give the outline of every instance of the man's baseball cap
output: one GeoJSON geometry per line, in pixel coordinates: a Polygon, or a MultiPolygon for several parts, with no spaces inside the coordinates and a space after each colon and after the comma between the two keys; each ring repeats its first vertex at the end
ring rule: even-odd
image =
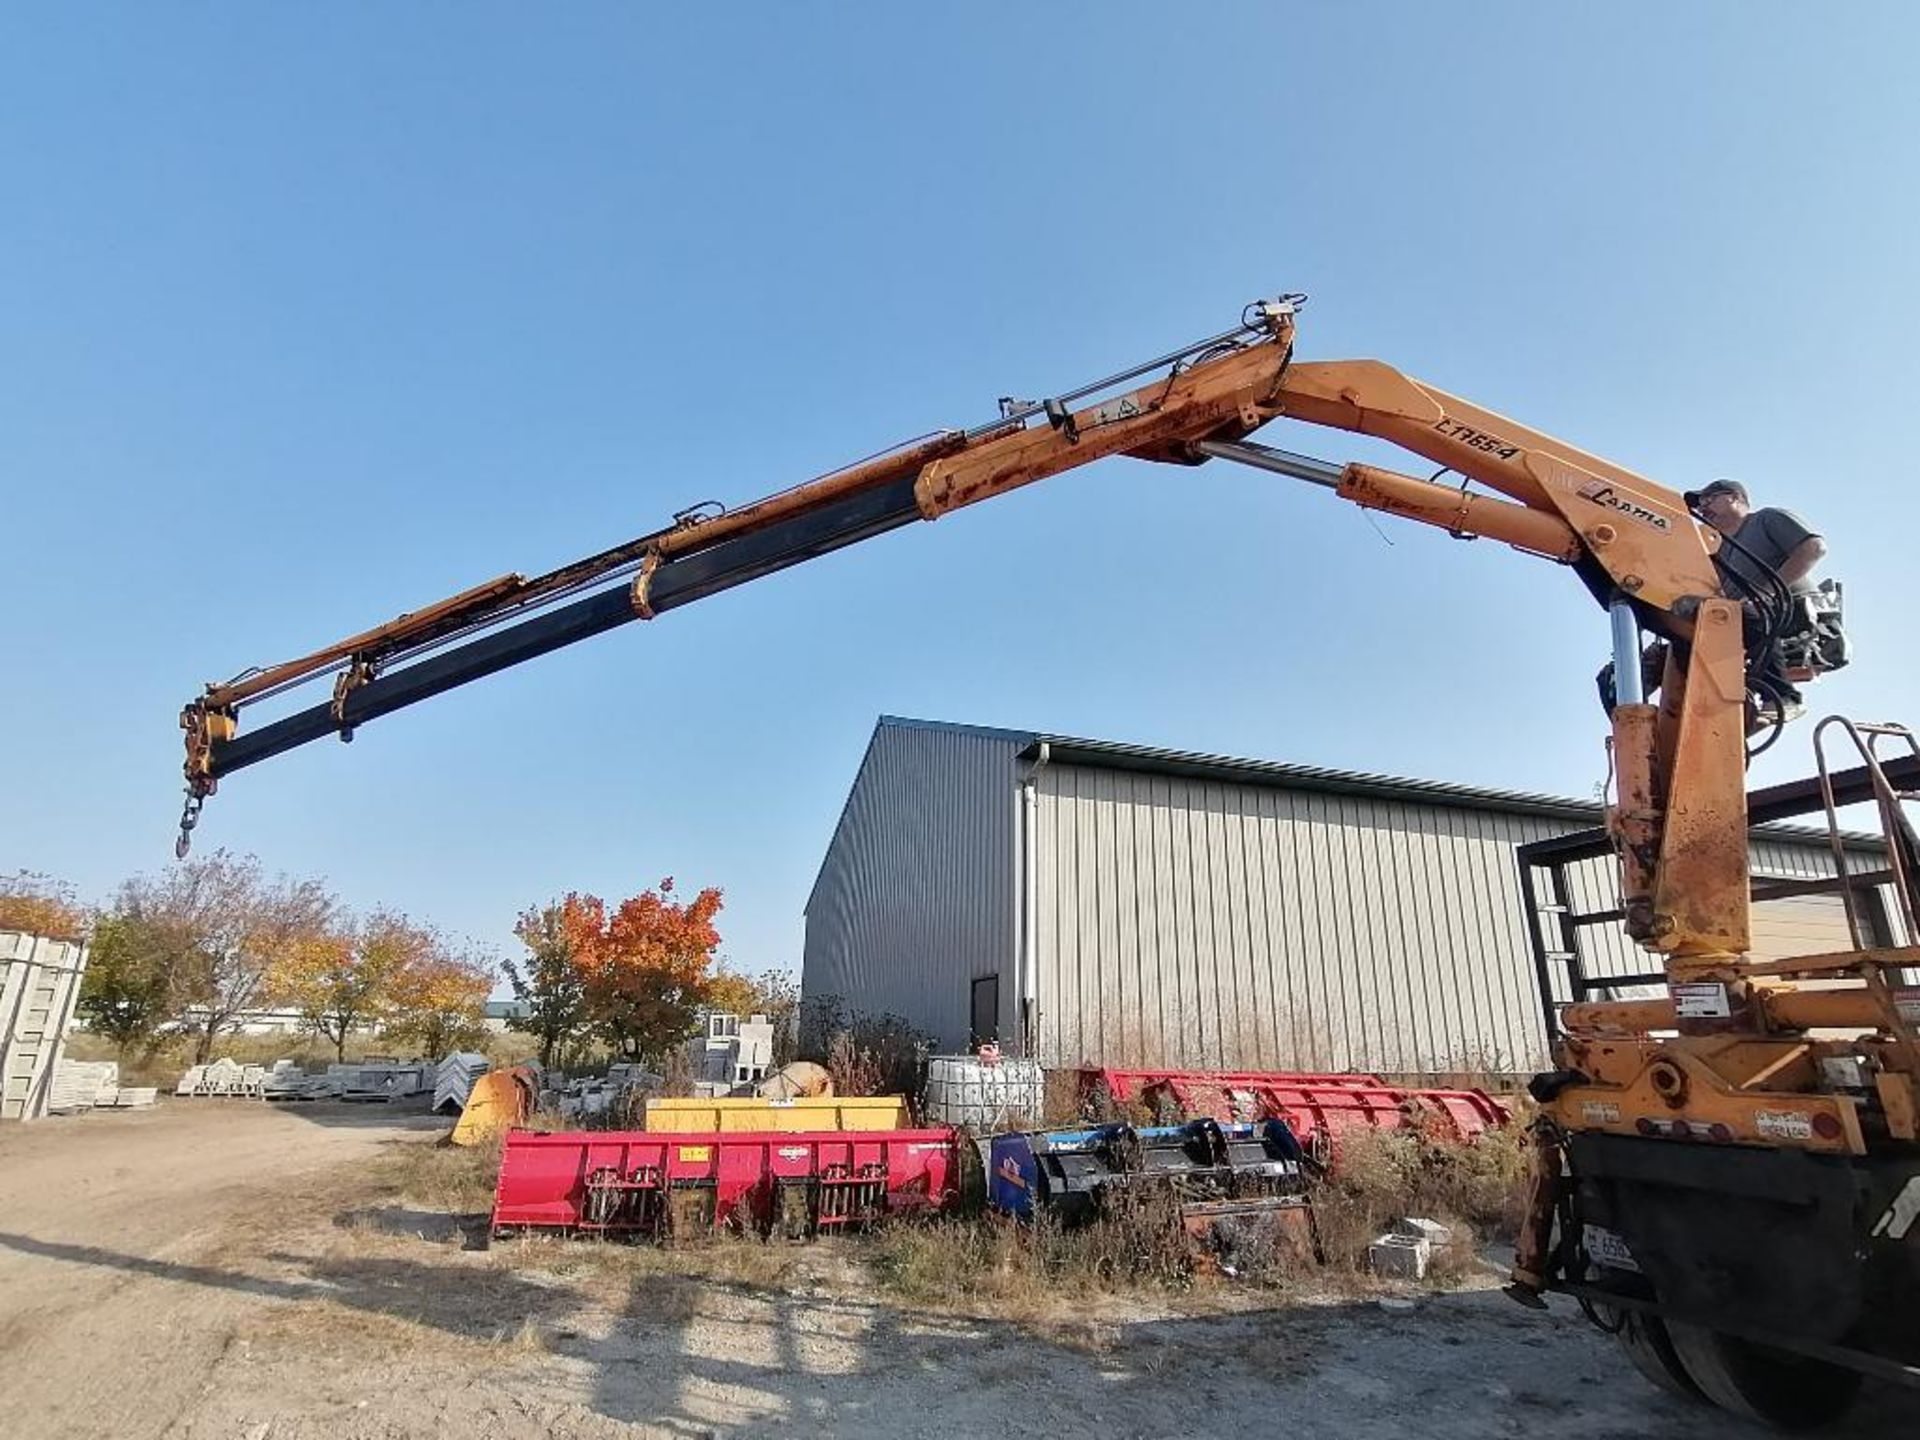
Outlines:
{"type": "Polygon", "coordinates": [[[1748,493],[1743,484],[1735,480],[1722,478],[1714,480],[1700,489],[1697,493],[1701,500],[1719,494],[1723,494],[1731,497],[1744,504],[1750,503],[1748,493]]]}

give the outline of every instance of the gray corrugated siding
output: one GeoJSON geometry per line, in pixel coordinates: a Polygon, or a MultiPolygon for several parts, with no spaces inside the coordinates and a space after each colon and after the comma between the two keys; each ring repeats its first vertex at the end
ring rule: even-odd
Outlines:
{"type": "MultiPolygon", "coordinates": [[[[1040,770],[1035,1054],[1048,1066],[1098,1063],[1193,1067],[1525,1072],[1546,1060],[1536,981],[1521,908],[1515,847],[1578,827],[1570,822],[1462,808],[1221,783],[1057,763],[1040,770]]],[[[1614,928],[1593,927],[1583,939],[1589,969],[1621,974],[1659,968],[1614,928]]],[[[1831,860],[1817,847],[1762,840],[1754,847],[1757,872],[1782,876],[1830,874],[1831,860]]],[[[1616,904],[1611,861],[1598,861],[1573,876],[1575,909],[1600,910],[1616,904]]]]}
{"type": "Polygon", "coordinates": [[[802,990],[811,1001],[834,995],[859,1013],[900,1015],[950,1049],[964,1047],[969,1038],[970,982],[975,977],[999,973],[1002,1015],[1010,1013],[1016,981],[1013,972],[1017,897],[1015,756],[1028,737],[884,722],[877,727],[820,871],[806,913],[802,990]]]}
{"type": "Polygon", "coordinates": [[[1415,1071],[1528,1068],[1540,1048],[1538,1005],[1520,912],[1514,846],[1570,827],[1527,817],[1055,765],[1040,772],[1036,1049],[1044,1063],[1415,1071]]]}
{"type": "MultiPolygon", "coordinates": [[[[1546,1060],[1534,966],[1521,909],[1516,846],[1594,823],[1427,798],[1327,792],[1275,779],[1259,783],[1056,760],[1040,768],[1036,809],[1032,1053],[1049,1066],[1095,1063],[1434,1072],[1531,1070],[1546,1060]]],[[[803,983],[808,998],[836,996],[857,1012],[901,1015],[951,1049],[967,1042],[971,979],[999,975],[1001,1038],[1017,1045],[1025,891],[1019,786],[1029,767],[1017,758],[1032,736],[886,719],[877,727],[808,903],[803,983]]],[[[1579,942],[1589,976],[1657,971],[1660,961],[1629,943],[1616,924],[1587,927],[1579,942]]],[[[1833,869],[1824,842],[1760,839],[1753,848],[1754,872],[1775,877],[1827,876],[1833,869]]],[[[1615,864],[1609,857],[1575,866],[1569,877],[1575,911],[1603,911],[1617,904],[1615,864]]]]}

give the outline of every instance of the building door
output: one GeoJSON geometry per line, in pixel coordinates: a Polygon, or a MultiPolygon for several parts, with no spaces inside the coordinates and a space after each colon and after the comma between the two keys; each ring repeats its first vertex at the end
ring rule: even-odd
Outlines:
{"type": "Polygon", "coordinates": [[[998,1039],[999,1000],[998,995],[998,973],[974,979],[971,986],[970,1028],[971,1032],[970,1044],[975,1047],[998,1039]]]}

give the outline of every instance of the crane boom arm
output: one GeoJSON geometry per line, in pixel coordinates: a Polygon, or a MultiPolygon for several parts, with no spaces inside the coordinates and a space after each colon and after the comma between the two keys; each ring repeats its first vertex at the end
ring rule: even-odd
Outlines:
{"type": "Polygon", "coordinates": [[[1114,455],[1191,465],[1222,458],[1315,481],[1356,504],[1436,525],[1460,537],[1488,537],[1572,566],[1626,635],[1643,626],[1690,643],[1703,684],[1670,675],[1662,709],[1624,704],[1616,715],[1635,753],[1621,756],[1622,792],[1642,797],[1624,834],[1629,901],[1645,901],[1644,937],[1661,948],[1717,953],[1745,948],[1744,683],[1735,606],[1732,633],[1708,538],[1676,493],[1599,457],[1419,382],[1378,361],[1293,362],[1296,296],[1249,305],[1238,326],[1051,400],[1001,403],[1001,416],[971,429],[942,431],[734,510],[681,512],[672,525],[534,578],[509,574],[299,658],[210,686],[183,710],[188,798],[181,849],[205,799],[226,775],[329,734],[350,739],[356,726],[523,661],[884,533],[1114,455]],[[1248,442],[1249,434],[1281,417],[1383,438],[1486,487],[1481,493],[1369,465],[1332,465],[1248,442]],[[333,697],[241,734],[242,710],[330,673],[333,697]],[[1695,635],[1712,607],[1717,631],[1695,635]],[[1690,804],[1669,807],[1667,796],[1685,791],[1690,804]]]}

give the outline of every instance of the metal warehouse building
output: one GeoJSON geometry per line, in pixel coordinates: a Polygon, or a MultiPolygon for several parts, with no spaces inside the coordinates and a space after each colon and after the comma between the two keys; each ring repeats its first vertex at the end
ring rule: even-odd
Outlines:
{"type": "MultiPolygon", "coordinates": [[[[1052,1067],[1092,1063],[1187,1067],[1353,1069],[1404,1074],[1531,1070],[1546,1060],[1539,976],[1523,910],[1516,846],[1597,825],[1598,806],[1572,800],[981,727],[883,717],[877,724],[807,904],[803,992],[860,1013],[899,1015],[952,1049],[987,1037],[1052,1067]]],[[[1849,948],[1842,900],[1825,893],[1755,906],[1755,951],[1780,954],[1849,948]]],[[[1825,834],[1761,831],[1754,842],[1754,873],[1789,881],[1833,873],[1825,834]]],[[[1587,973],[1628,974],[1653,967],[1614,927],[1589,927],[1581,940],[1587,973]]],[[[1618,904],[1611,859],[1586,862],[1570,873],[1570,907],[1590,913],[1618,904]]]]}

